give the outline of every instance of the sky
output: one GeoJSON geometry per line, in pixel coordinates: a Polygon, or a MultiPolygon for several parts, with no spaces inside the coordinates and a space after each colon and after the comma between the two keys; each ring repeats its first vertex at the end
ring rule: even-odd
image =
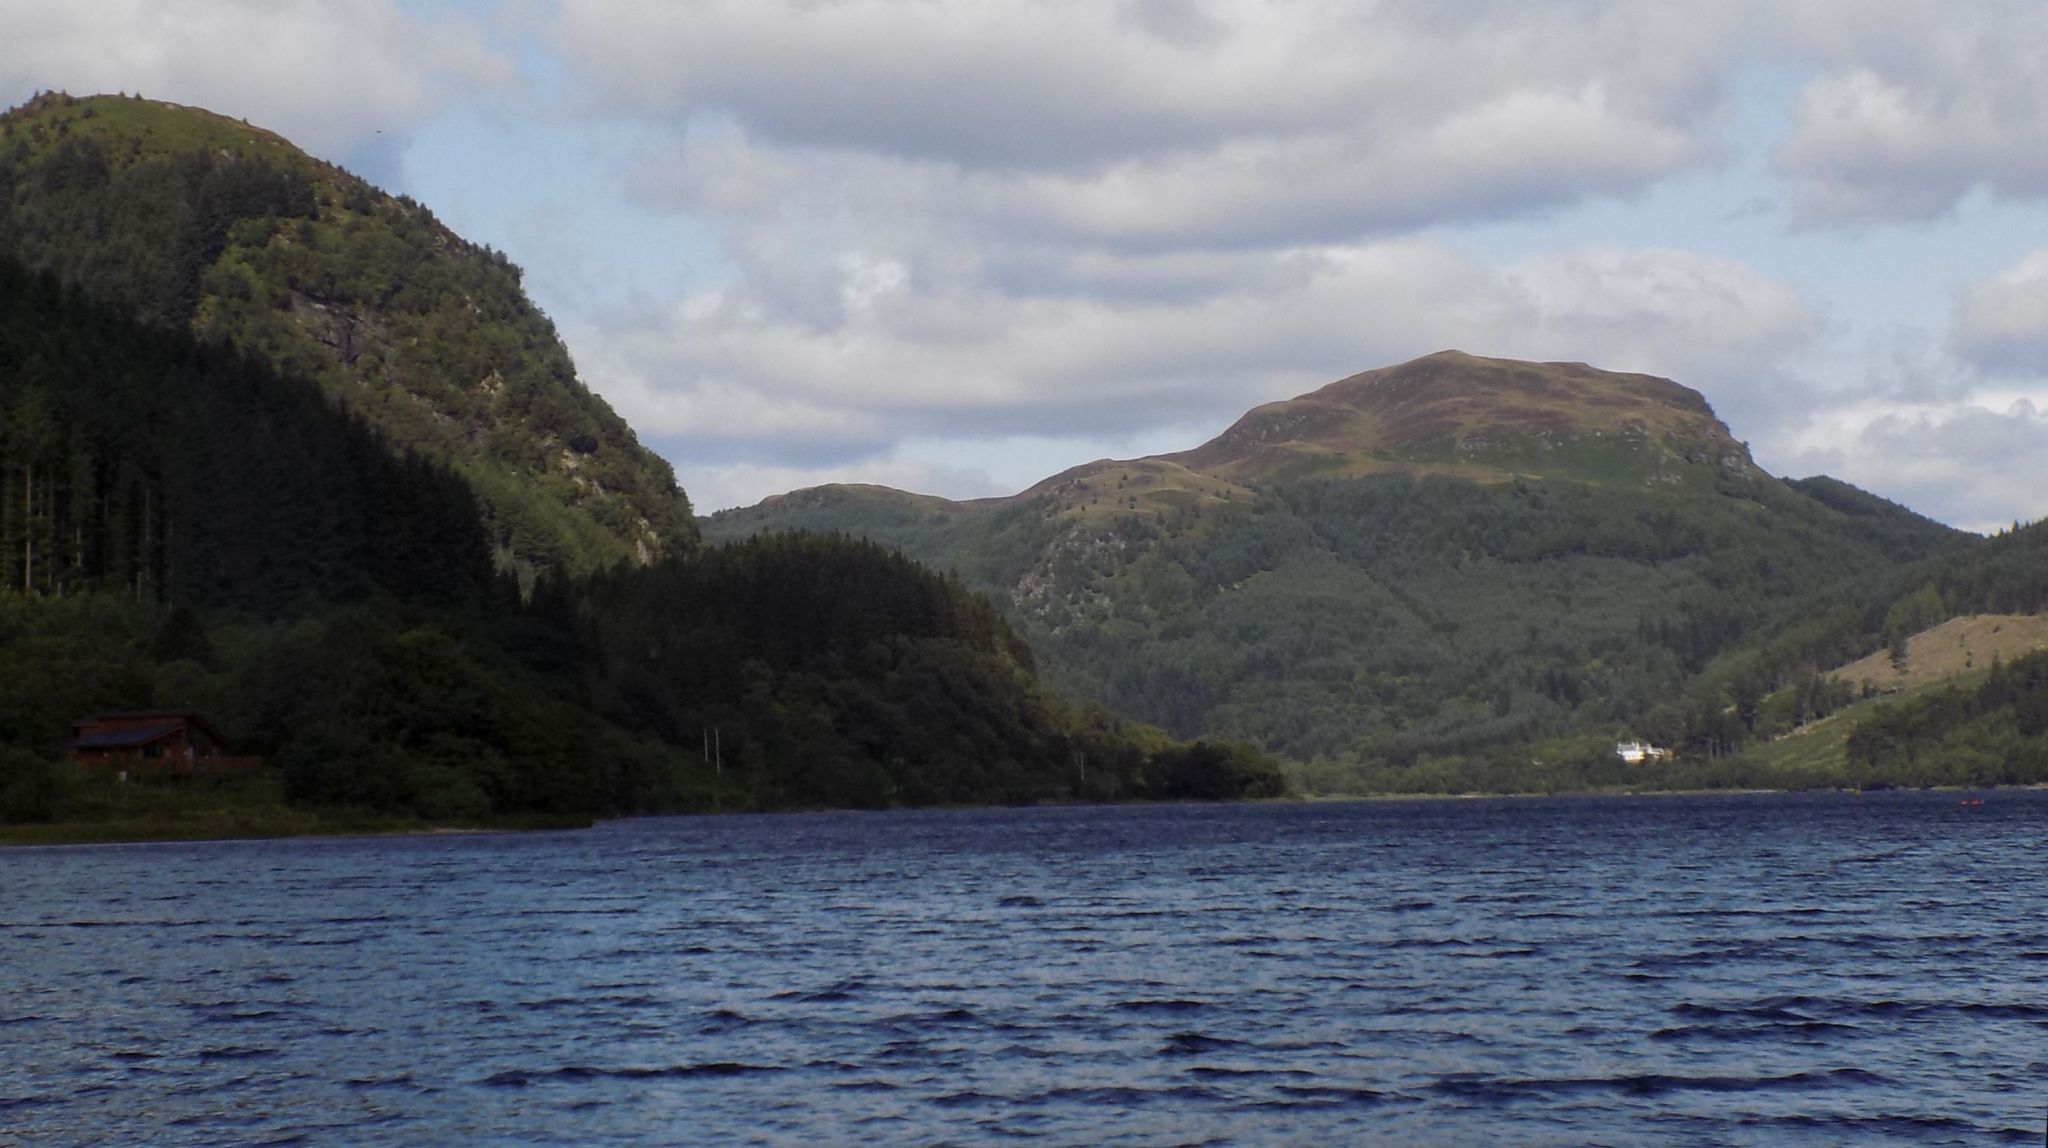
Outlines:
{"type": "Polygon", "coordinates": [[[1011,493],[1078,462],[1192,447],[1255,405],[1440,349],[1656,373],[1699,389],[1764,467],[1787,478],[1829,473],[1957,526],[1986,532],[2048,516],[2048,67],[2048,5],[2036,0],[1731,0],[1695,5],[1589,0],[237,0],[0,0],[0,103],[48,90],[137,93],[247,118],[430,208],[461,234],[509,253],[570,347],[582,378],[670,462],[701,512],[824,481],[870,481],[959,498],[1011,493]]]}

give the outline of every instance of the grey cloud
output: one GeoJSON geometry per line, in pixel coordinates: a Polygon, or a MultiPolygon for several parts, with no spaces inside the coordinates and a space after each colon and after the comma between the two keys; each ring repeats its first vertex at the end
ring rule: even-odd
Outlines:
{"type": "Polygon", "coordinates": [[[19,101],[36,88],[63,88],[77,94],[128,91],[248,118],[325,157],[347,156],[378,133],[407,130],[443,105],[457,86],[507,84],[515,69],[477,22],[452,15],[428,19],[396,0],[376,0],[348,5],[241,3],[224,0],[108,0],[98,3],[19,3],[10,5],[0,43],[0,91],[19,101]]]}
{"type": "Polygon", "coordinates": [[[564,0],[551,31],[596,103],[685,120],[707,114],[731,118],[761,147],[792,158],[800,187],[849,173],[848,153],[902,166],[954,203],[971,199],[1010,224],[1125,244],[1339,241],[1435,220],[1494,217],[1637,189],[1716,156],[1717,109],[1733,73],[1753,60],[1814,71],[1797,99],[1794,128],[1773,157],[1800,217],[1811,224],[1935,216],[1978,187],[2016,199],[2048,195],[2048,74],[2034,60],[2048,36],[2048,10],[2034,0],[1779,0],[1683,6],[1600,0],[1534,5],[1503,0],[1232,3],[1031,3],[1024,0],[909,7],[901,0],[704,0],[649,10],[630,0],[564,0]]]}
{"type": "Polygon", "coordinates": [[[1788,40],[1820,62],[1823,70],[1800,94],[1793,133],[1775,155],[1776,168],[1792,185],[1796,207],[1808,222],[1829,223],[1881,219],[1924,219],[1943,214],[1978,187],[2013,198],[2041,198],[2048,188],[2048,74],[2040,66],[2041,47],[2048,42],[2048,9],[2033,0],[1989,0],[1963,5],[1912,0],[1810,0],[1785,12],[1788,40]]]}
{"type": "Polygon", "coordinates": [[[1953,308],[1950,343],[1955,352],[1987,372],[2048,378],[2048,247],[2033,252],[2008,271],[1970,286],[1960,293],[1953,308]]]}
{"type": "Polygon", "coordinates": [[[1830,447],[1807,453],[1805,459],[1825,463],[1828,471],[1938,519],[1969,529],[1989,531],[2016,521],[2033,521],[2048,512],[2048,424],[2030,402],[2014,402],[2001,411],[1966,403],[1947,407],[1876,414],[1859,429],[1842,436],[1830,447]]]}
{"type": "Polygon", "coordinates": [[[698,141],[665,190],[698,209],[749,211],[790,195],[811,199],[903,197],[1101,244],[1272,243],[1339,240],[1448,216],[1486,216],[1639,187],[1713,154],[1711,110],[1748,34],[1740,14],[1625,5],[1464,4],[1448,19],[1440,5],[1326,3],[1133,5],[1000,2],[908,8],[898,0],[849,0],[831,5],[723,0],[646,11],[623,0],[567,0],[554,34],[598,100],[685,120],[710,113],[739,125],[744,151],[698,141]]]}
{"type": "Polygon", "coordinates": [[[1083,296],[1016,297],[985,289],[935,292],[909,274],[874,274],[874,267],[841,266],[842,288],[862,298],[822,326],[758,304],[744,289],[693,296],[653,322],[576,335],[585,376],[640,428],[682,440],[751,440],[787,459],[825,451],[881,454],[908,437],[1057,433],[1082,425],[1099,434],[1128,433],[1163,421],[1227,417],[1261,401],[1297,394],[1348,373],[1454,345],[1482,353],[1535,358],[1572,358],[1671,375],[1713,391],[1753,377],[1753,364],[1782,358],[1810,338],[1815,321],[1797,294],[1732,261],[1680,251],[1598,250],[1543,257],[1497,271],[1433,244],[1409,242],[1302,250],[1266,257],[1289,265],[1251,289],[1214,291],[1195,301],[1131,302],[1083,296]]]}
{"type": "Polygon", "coordinates": [[[1209,151],[1145,157],[1087,173],[1001,173],[845,150],[774,147],[738,133],[687,140],[674,155],[635,174],[634,185],[644,201],[786,228],[796,221],[859,221],[863,226],[999,234],[1008,240],[1158,252],[1189,248],[1258,248],[1348,240],[1462,218],[1483,218],[1645,185],[1698,156],[1696,140],[1663,125],[1621,118],[1598,88],[1573,92],[1519,94],[1384,145],[1336,134],[1234,142],[1209,151]]]}

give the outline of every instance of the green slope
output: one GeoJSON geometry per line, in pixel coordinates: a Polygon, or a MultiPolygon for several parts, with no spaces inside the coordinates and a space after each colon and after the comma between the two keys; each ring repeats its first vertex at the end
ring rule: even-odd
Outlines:
{"type": "Polygon", "coordinates": [[[477,489],[498,560],[525,570],[590,571],[620,560],[646,561],[693,546],[696,526],[668,465],[640,445],[622,419],[581,384],[552,326],[521,292],[519,271],[503,255],[460,239],[417,203],[387,195],[338,167],[312,159],[275,134],[201,110],[137,99],[50,94],[0,116],[0,250],[153,323],[185,327],[308,378],[380,430],[392,445],[453,466],[477,489]]]}

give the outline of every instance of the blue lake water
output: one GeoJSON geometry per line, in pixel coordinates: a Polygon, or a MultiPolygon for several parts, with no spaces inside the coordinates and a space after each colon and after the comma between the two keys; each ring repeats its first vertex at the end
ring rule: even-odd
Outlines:
{"type": "Polygon", "coordinates": [[[31,1144],[900,1144],[1037,1142],[1052,1144],[2039,1144],[2048,1115],[2048,792],[1755,796],[916,812],[651,819],[569,833],[21,849],[0,854],[0,1142],[31,1144]]]}

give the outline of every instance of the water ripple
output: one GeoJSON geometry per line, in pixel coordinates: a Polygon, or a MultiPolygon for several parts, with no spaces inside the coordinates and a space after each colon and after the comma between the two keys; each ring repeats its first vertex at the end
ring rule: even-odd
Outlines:
{"type": "Polygon", "coordinates": [[[0,1006],[0,1141],[58,1145],[817,1142],[1134,1144],[2037,1143],[2048,1009],[2036,986],[2048,954],[2048,898],[2037,872],[2048,793],[1997,793],[1958,817],[1952,795],[1603,799],[805,815],[643,820],[576,833],[10,850],[0,1006]]]}

